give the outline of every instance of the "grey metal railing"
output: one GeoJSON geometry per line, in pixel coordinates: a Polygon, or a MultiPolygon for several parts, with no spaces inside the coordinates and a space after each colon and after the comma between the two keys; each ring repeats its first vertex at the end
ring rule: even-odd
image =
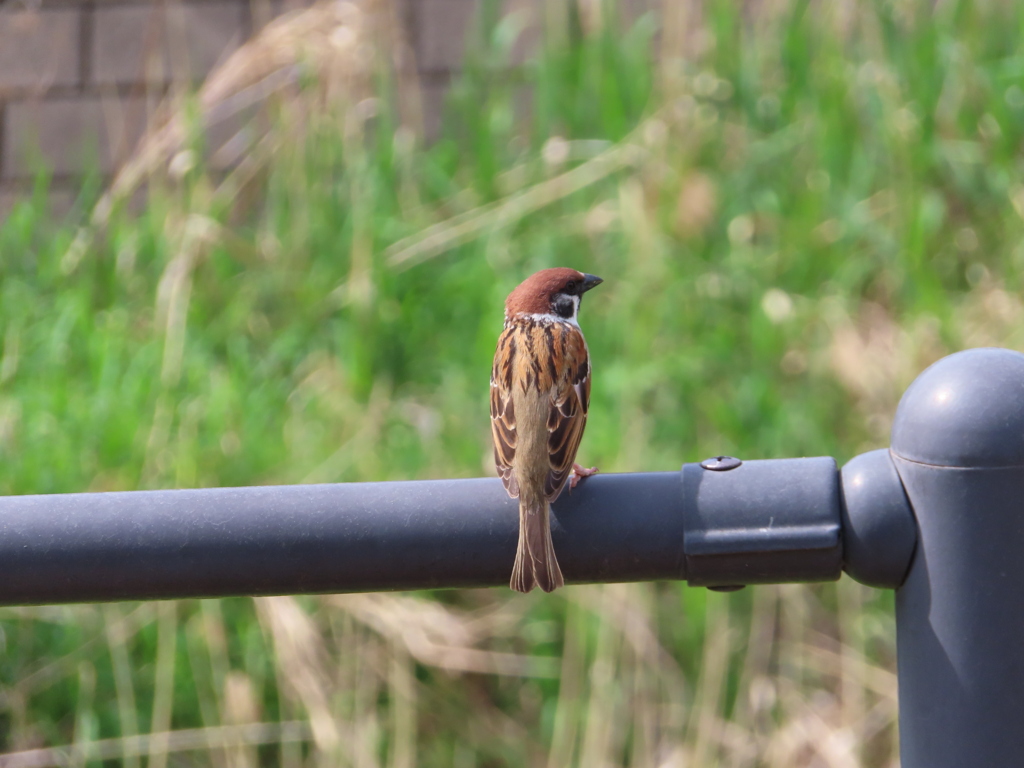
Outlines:
{"type": "MultiPolygon", "coordinates": [[[[684,579],[692,585],[728,590],[751,584],[836,580],[843,570],[863,584],[898,590],[896,603],[902,768],[1007,767],[1024,765],[1024,605],[1024,444],[1024,354],[998,349],[976,349],[950,356],[926,370],[906,392],[896,413],[891,447],[855,457],[840,471],[831,457],[739,462],[726,456],[684,466],[680,472],[596,475],[553,505],[554,541],[567,583],[684,579]]],[[[414,482],[0,497],[0,604],[487,586],[507,585],[518,533],[517,507],[495,478],[414,482]]]]}

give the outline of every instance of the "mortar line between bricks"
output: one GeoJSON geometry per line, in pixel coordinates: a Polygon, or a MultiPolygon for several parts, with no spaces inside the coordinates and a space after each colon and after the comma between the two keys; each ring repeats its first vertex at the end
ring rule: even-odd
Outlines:
{"type": "Polygon", "coordinates": [[[6,108],[7,104],[4,100],[0,99],[0,184],[4,179],[4,146],[6,130],[6,108]]]}
{"type": "Polygon", "coordinates": [[[404,31],[408,36],[408,43],[413,53],[415,66],[417,70],[421,70],[420,62],[422,57],[422,34],[420,22],[420,12],[419,3],[414,0],[410,0],[404,4],[406,7],[406,15],[402,22],[408,26],[404,31]]]}
{"type": "MultiPolygon", "coordinates": [[[[155,4],[160,0],[102,0],[95,4],[105,8],[132,7],[147,7],[155,4]]],[[[40,8],[44,10],[70,9],[83,7],[83,0],[42,0],[40,8]]],[[[187,4],[200,6],[223,3],[227,0],[187,0],[187,4]]],[[[11,0],[0,0],[1,5],[11,0]]]]}
{"type": "Polygon", "coordinates": [[[105,85],[88,84],[83,87],[76,86],[53,86],[47,89],[44,94],[40,94],[30,88],[12,89],[8,92],[8,103],[41,102],[48,102],[75,99],[86,100],[92,98],[114,97],[123,98],[131,98],[142,86],[167,90],[168,82],[152,84],[138,83],[124,83],[105,85]]]}
{"type": "Polygon", "coordinates": [[[255,35],[255,20],[252,10],[252,0],[238,0],[242,8],[242,27],[241,32],[242,38],[239,45],[243,45],[255,35]]]}
{"type": "Polygon", "coordinates": [[[84,93],[92,78],[92,61],[93,34],[95,19],[95,3],[89,0],[81,4],[81,14],[79,28],[79,93],[84,93]]]}

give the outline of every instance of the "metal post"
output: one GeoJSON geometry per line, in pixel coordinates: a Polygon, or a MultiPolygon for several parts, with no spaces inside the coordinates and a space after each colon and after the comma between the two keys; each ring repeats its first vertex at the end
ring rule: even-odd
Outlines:
{"type": "Polygon", "coordinates": [[[976,349],[950,356],[925,371],[905,393],[896,415],[892,436],[892,455],[917,519],[919,543],[907,578],[896,600],[901,759],[903,768],[1018,768],[1024,764],[1024,354],[996,349],[976,349]]]}

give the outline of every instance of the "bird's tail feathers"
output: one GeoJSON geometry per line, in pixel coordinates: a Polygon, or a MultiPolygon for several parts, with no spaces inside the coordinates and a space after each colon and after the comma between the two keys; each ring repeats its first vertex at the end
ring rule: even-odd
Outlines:
{"type": "Polygon", "coordinates": [[[538,586],[547,593],[564,585],[564,580],[554,550],[549,521],[549,505],[547,501],[532,502],[524,498],[520,498],[520,534],[515,562],[510,583],[512,589],[524,593],[529,592],[534,586],[538,586]]]}

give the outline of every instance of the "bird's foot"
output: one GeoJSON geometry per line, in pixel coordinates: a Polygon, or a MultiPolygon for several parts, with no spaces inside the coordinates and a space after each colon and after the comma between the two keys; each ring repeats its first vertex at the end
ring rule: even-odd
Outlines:
{"type": "Polygon", "coordinates": [[[599,472],[598,468],[594,467],[588,468],[583,467],[577,463],[574,463],[572,472],[570,476],[570,490],[574,489],[581,479],[591,476],[599,472]]]}

